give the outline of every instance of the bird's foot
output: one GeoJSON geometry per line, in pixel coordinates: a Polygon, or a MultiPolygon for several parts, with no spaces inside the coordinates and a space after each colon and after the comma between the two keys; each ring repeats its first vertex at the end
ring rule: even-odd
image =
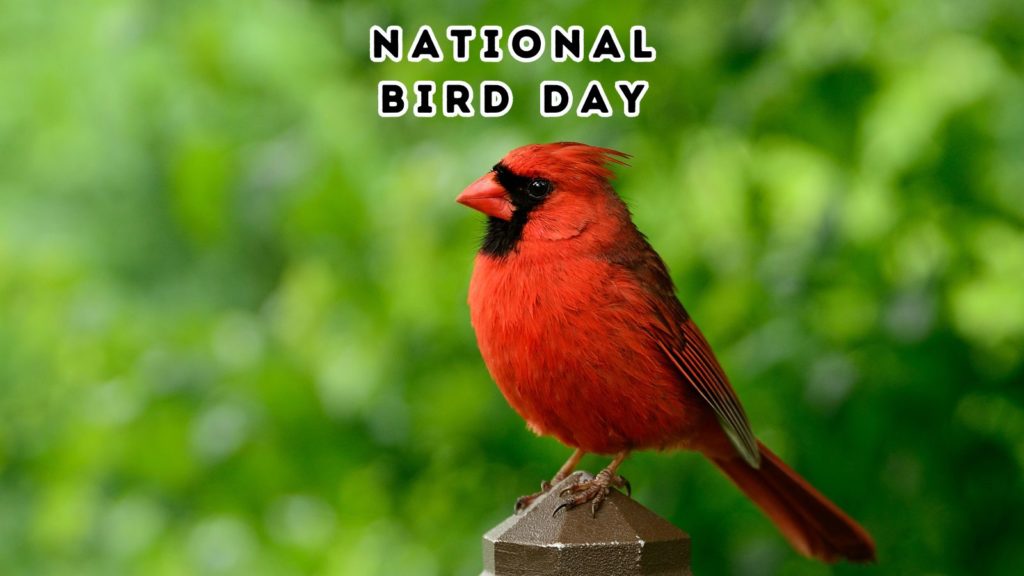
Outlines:
{"type": "Polygon", "coordinates": [[[514,508],[515,514],[520,514],[526,510],[534,501],[548,493],[552,489],[553,485],[552,482],[546,481],[541,482],[541,490],[535,493],[521,496],[516,499],[514,508]]]}
{"type": "Polygon", "coordinates": [[[625,478],[606,468],[602,470],[592,479],[581,481],[565,489],[558,495],[565,499],[553,512],[553,516],[563,509],[571,509],[586,503],[590,501],[592,516],[594,517],[609,493],[611,487],[625,489],[627,496],[631,495],[631,485],[625,478]]]}
{"type": "Polygon", "coordinates": [[[540,491],[533,494],[521,496],[515,501],[515,513],[519,514],[526,510],[529,506],[539,498],[549,493],[554,486],[562,482],[575,468],[584,453],[581,449],[577,448],[550,481],[546,481],[542,482],[540,491]]]}

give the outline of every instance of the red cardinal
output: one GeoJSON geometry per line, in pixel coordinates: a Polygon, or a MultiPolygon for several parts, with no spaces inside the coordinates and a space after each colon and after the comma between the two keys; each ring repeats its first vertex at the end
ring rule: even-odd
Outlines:
{"type": "Polygon", "coordinates": [[[799,553],[826,561],[874,561],[875,549],[871,535],[756,440],[740,402],[702,333],[678,300],[665,264],[632,222],[626,205],[611,187],[609,163],[623,164],[624,153],[577,143],[528,145],[514,150],[458,196],[458,202],[488,215],[487,230],[475,262],[468,300],[480,351],[489,371],[509,403],[537,434],[553,436],[576,451],[541,492],[518,499],[518,511],[570,474],[584,453],[615,454],[613,461],[592,480],[579,483],[562,494],[568,508],[591,502],[594,514],[612,487],[629,487],[616,470],[633,449],[682,449],[698,451],[717,465],[778,527],[799,553]]]}

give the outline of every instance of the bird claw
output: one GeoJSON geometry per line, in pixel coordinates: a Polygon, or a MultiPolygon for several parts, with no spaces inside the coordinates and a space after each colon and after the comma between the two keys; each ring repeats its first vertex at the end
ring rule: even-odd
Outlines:
{"type": "Polygon", "coordinates": [[[624,477],[611,473],[607,469],[601,471],[594,478],[576,483],[562,490],[558,495],[565,500],[552,512],[553,517],[562,509],[571,509],[586,503],[590,501],[592,517],[596,517],[597,512],[610,492],[610,487],[625,488],[627,496],[631,496],[631,485],[624,477]]]}
{"type": "Polygon", "coordinates": [[[518,515],[522,513],[536,500],[550,491],[553,486],[550,482],[545,480],[541,484],[541,490],[535,493],[518,497],[515,502],[514,509],[514,513],[518,515]]]}
{"type": "Polygon", "coordinates": [[[558,506],[553,512],[551,517],[555,517],[560,510],[570,508],[570,503],[568,502],[564,502],[558,506]]]}

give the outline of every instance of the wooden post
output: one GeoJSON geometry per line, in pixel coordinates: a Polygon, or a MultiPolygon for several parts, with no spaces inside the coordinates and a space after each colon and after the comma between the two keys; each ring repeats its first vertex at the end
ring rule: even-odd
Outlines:
{"type": "Polygon", "coordinates": [[[557,494],[580,477],[590,478],[591,474],[576,472],[534,503],[523,514],[511,516],[483,536],[484,570],[481,576],[531,576],[635,575],[690,576],[690,540],[687,534],[620,492],[612,490],[594,519],[589,504],[552,514],[561,501],[557,494]]]}

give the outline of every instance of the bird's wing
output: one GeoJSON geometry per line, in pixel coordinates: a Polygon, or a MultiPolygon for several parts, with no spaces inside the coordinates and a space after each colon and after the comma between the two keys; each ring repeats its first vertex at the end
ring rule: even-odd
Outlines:
{"type": "Polygon", "coordinates": [[[727,435],[746,462],[756,469],[760,466],[760,455],[757,442],[744,410],[705,338],[692,320],[688,318],[681,323],[682,338],[673,337],[662,331],[654,336],[658,345],[685,379],[712,408],[727,435]]]}
{"type": "Polygon", "coordinates": [[[655,325],[648,328],[649,333],[686,382],[694,388],[713,410],[730,440],[747,463],[756,469],[761,465],[759,448],[744,410],[708,343],[675,295],[674,285],[662,260],[641,235],[638,244],[620,253],[612,262],[627,269],[641,288],[647,293],[650,305],[655,313],[655,325]]]}

